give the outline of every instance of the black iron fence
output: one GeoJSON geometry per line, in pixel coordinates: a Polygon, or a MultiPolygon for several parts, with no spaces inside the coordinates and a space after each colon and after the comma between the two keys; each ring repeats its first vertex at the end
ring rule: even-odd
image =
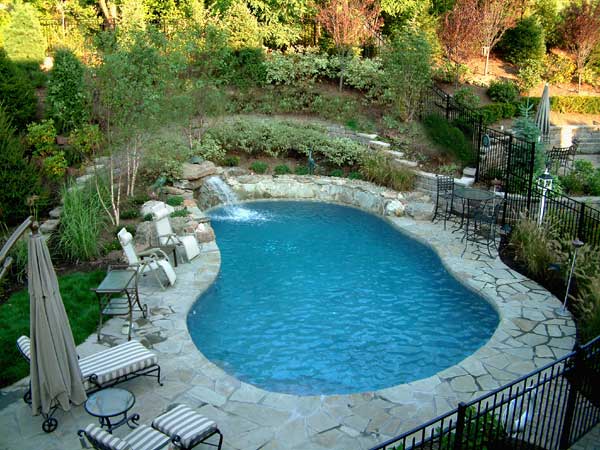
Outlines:
{"type": "Polygon", "coordinates": [[[401,435],[382,443],[370,450],[467,450],[494,449],[562,450],[567,449],[600,422],[600,336],[583,346],[545,366],[470,402],[462,403],[455,409],[401,435]]]}
{"type": "Polygon", "coordinates": [[[561,235],[569,239],[578,238],[587,244],[600,246],[600,210],[551,190],[546,191],[539,188],[535,175],[536,159],[538,158],[536,144],[516,137],[504,131],[494,129],[484,125],[482,115],[478,111],[461,106],[451,96],[434,86],[425,94],[421,115],[438,114],[462,130],[472,143],[473,158],[476,162],[476,181],[490,183],[495,182],[501,185],[505,195],[505,208],[502,214],[502,225],[511,225],[525,215],[547,224],[551,223],[561,235]]]}

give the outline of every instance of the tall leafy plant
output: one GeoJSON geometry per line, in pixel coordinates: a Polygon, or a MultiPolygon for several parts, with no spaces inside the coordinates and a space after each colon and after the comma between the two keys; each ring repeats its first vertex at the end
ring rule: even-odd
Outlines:
{"type": "Polygon", "coordinates": [[[46,42],[38,17],[37,11],[32,4],[17,2],[14,6],[10,24],[6,28],[3,33],[4,47],[9,56],[13,61],[25,63],[30,62],[40,62],[45,58],[46,42]]]}
{"type": "Polygon", "coordinates": [[[385,75],[390,87],[390,92],[399,114],[404,120],[411,121],[416,115],[423,92],[431,85],[431,48],[425,36],[419,32],[408,29],[396,35],[384,52],[383,57],[385,75]]]}
{"type": "Polygon", "coordinates": [[[67,132],[79,127],[89,119],[89,100],[84,78],[85,68],[76,56],[70,50],[58,50],[55,55],[54,66],[49,78],[46,101],[48,109],[48,115],[53,118],[59,132],[67,132]]]}
{"type": "Polygon", "coordinates": [[[19,130],[24,129],[27,124],[33,121],[36,113],[37,103],[33,87],[27,79],[17,68],[14,62],[9,59],[4,49],[0,48],[0,101],[4,108],[5,112],[11,119],[14,126],[19,130]]]}

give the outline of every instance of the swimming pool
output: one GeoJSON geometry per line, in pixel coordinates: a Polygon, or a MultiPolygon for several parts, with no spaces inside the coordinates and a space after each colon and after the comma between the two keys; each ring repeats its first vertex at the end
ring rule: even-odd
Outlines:
{"type": "Polygon", "coordinates": [[[339,394],[377,390],[430,376],[461,361],[487,342],[498,325],[498,315],[490,304],[455,280],[443,267],[437,255],[428,247],[402,234],[381,218],[350,207],[314,202],[276,201],[245,204],[253,213],[247,221],[231,220],[222,207],[210,211],[221,254],[221,271],[215,283],[198,300],[188,314],[188,327],[194,342],[207,358],[238,379],[268,390],[302,395],[339,394]]]}

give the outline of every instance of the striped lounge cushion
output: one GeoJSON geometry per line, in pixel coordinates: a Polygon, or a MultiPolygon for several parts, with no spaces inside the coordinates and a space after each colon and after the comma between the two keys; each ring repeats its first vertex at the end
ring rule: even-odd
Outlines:
{"type": "Polygon", "coordinates": [[[97,382],[102,385],[123,376],[133,373],[151,366],[157,364],[158,360],[157,356],[137,341],[133,340],[100,352],[80,359],[79,363],[84,381],[84,385],[87,391],[96,386],[88,380],[88,377],[93,374],[97,375],[97,382]]]}
{"type": "Polygon", "coordinates": [[[22,353],[27,359],[29,362],[31,359],[31,345],[29,337],[25,336],[22,336],[17,339],[17,345],[19,349],[22,353]]]}
{"type": "Polygon", "coordinates": [[[146,425],[141,425],[134,430],[134,431],[127,435],[124,439],[130,446],[132,450],[153,450],[166,445],[170,440],[168,436],[146,425]]]}
{"type": "Polygon", "coordinates": [[[87,438],[94,448],[113,450],[133,450],[129,444],[123,440],[107,432],[95,425],[91,424],[84,429],[87,438]]]}
{"type": "Polygon", "coordinates": [[[200,442],[209,435],[216,431],[217,427],[215,422],[204,417],[185,405],[179,405],[162,415],[158,417],[152,422],[152,426],[163,433],[172,437],[176,435],[181,438],[181,447],[188,449],[200,442]]]}

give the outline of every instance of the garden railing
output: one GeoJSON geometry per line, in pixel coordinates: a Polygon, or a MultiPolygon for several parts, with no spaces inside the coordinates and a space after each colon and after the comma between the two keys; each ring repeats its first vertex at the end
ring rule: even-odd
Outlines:
{"type": "Polygon", "coordinates": [[[494,449],[563,450],[567,449],[600,422],[600,336],[581,347],[577,346],[573,352],[472,401],[460,403],[457,408],[372,448],[371,450],[465,450],[494,449]]]}

